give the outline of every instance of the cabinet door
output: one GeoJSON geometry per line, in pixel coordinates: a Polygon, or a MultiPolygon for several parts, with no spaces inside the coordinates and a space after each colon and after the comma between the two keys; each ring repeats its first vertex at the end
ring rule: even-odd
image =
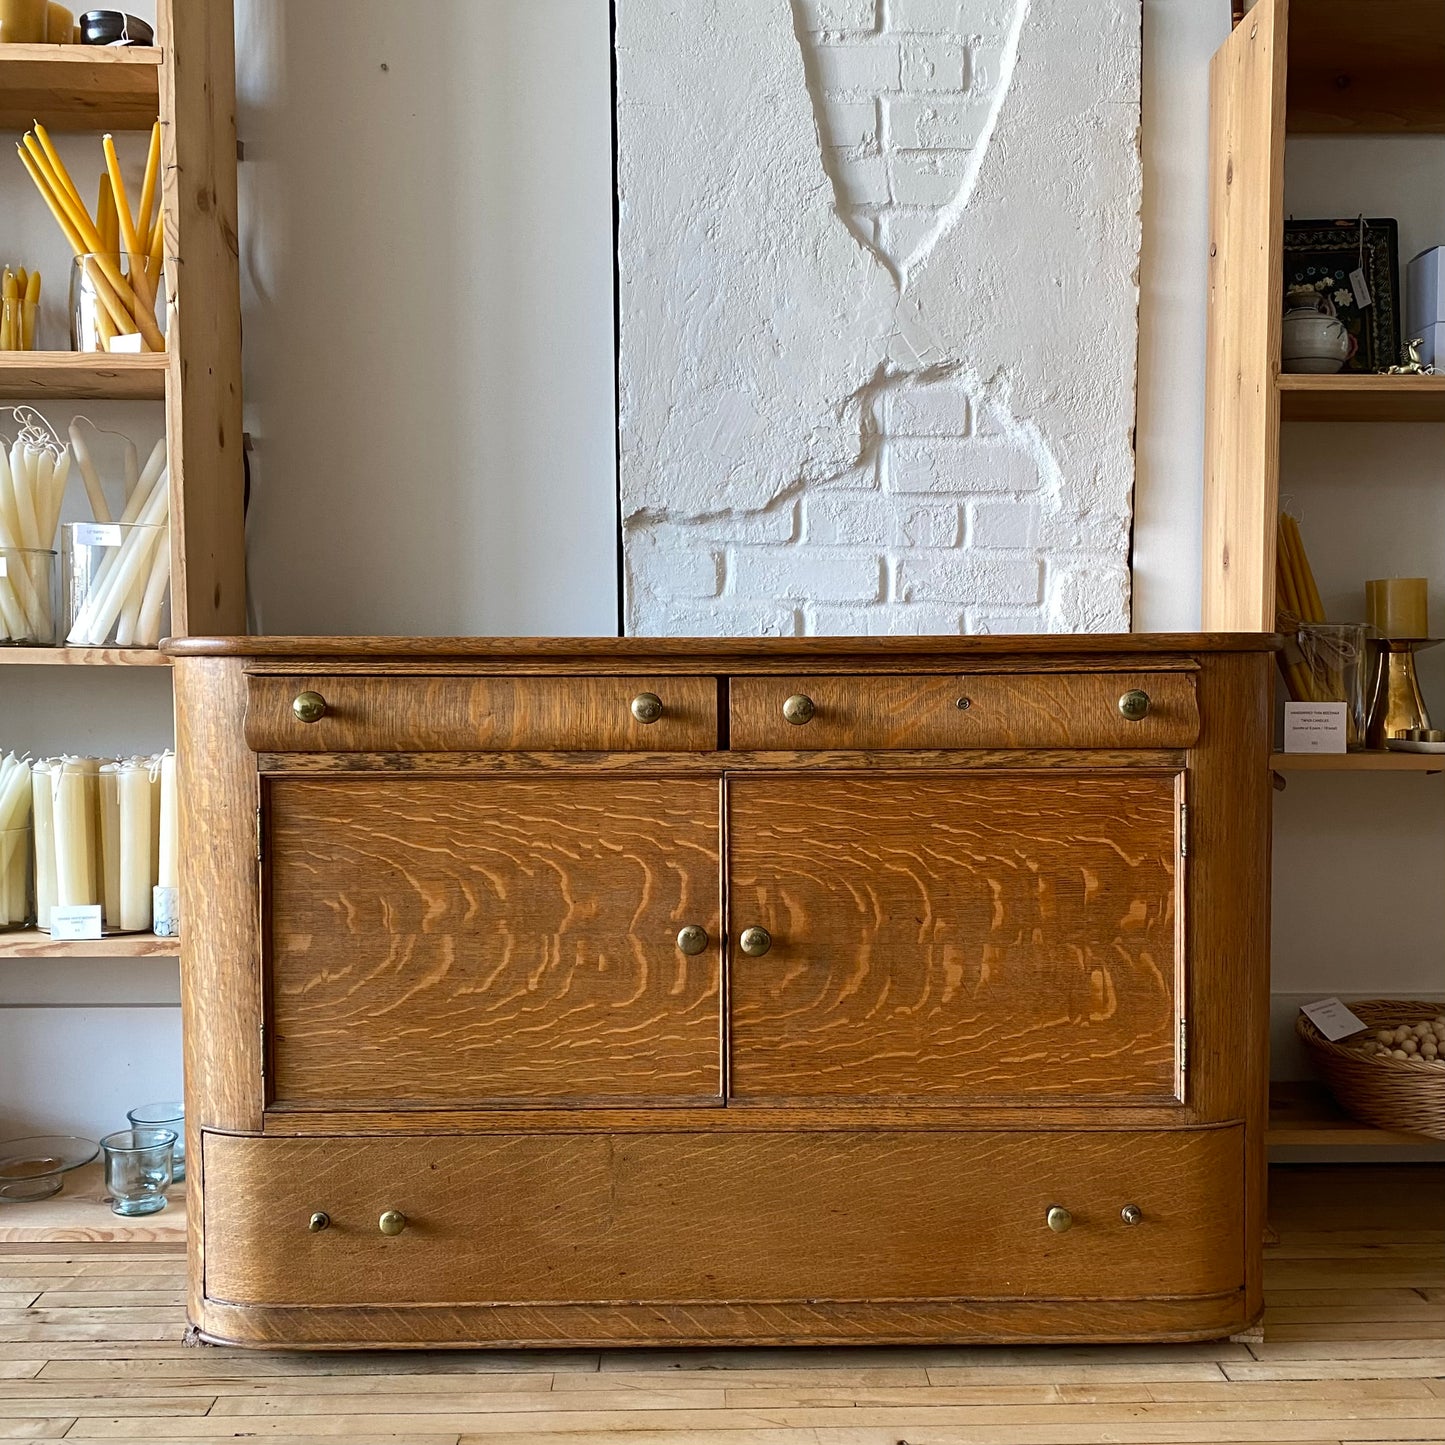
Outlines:
{"type": "Polygon", "coordinates": [[[731,928],[731,1093],[739,1099],[898,1100],[944,1103],[1091,1102],[1160,1103],[1180,1097],[1179,1045],[1182,990],[1179,840],[1181,775],[1122,772],[730,779],[728,787],[731,928]],[[754,925],[769,930],[772,948],[762,956],[745,956],[735,942],[754,925]]]}
{"type": "Polygon", "coordinates": [[[445,1107],[523,1101],[698,1103],[721,1099],[719,784],[717,780],[424,780],[390,777],[270,781],[266,801],[272,1102],[295,1107],[368,1105],[445,1107]],[[707,930],[702,953],[684,954],[677,935],[686,924],[707,930]]]}

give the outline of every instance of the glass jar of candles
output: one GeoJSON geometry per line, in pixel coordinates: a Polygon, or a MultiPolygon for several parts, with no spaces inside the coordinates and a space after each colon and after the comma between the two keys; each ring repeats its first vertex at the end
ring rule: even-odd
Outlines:
{"type": "Polygon", "coordinates": [[[165,352],[163,294],[160,255],[153,258],[127,254],[98,253],[77,256],[72,266],[71,285],[72,349],[78,352],[104,352],[112,354],[137,354],[165,352]]]}
{"type": "Polygon", "coordinates": [[[1347,747],[1351,752],[1366,748],[1366,683],[1369,672],[1371,627],[1360,624],[1302,623],[1299,628],[1298,643],[1311,688],[1313,702],[1346,703],[1346,727],[1347,747]]]}
{"type": "MultiPolygon", "coordinates": [[[[146,520],[138,524],[112,523],[70,524],[63,528],[63,585],[67,646],[155,648],[170,629],[170,531],[165,521],[146,520]]],[[[155,486],[153,499],[138,509],[143,520],[166,517],[167,478],[162,474],[155,486]]]]}
{"type": "Polygon", "coordinates": [[[0,43],[11,44],[33,44],[44,43],[47,38],[48,14],[48,0],[0,0],[0,43]]]}
{"type": "Polygon", "coordinates": [[[32,927],[35,918],[32,879],[32,782],[30,761],[11,754],[0,758],[0,932],[32,927]]]}
{"type": "Polygon", "coordinates": [[[0,646],[54,646],[56,639],[55,581],[57,553],[45,550],[0,548],[0,646]]]}

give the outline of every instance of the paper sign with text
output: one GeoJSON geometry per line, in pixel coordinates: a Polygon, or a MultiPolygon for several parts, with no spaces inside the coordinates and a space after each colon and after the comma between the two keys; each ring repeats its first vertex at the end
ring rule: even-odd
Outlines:
{"type": "Polygon", "coordinates": [[[53,906],[50,917],[52,938],[56,940],[95,941],[103,937],[102,909],[100,905],[53,906]]]}
{"type": "Polygon", "coordinates": [[[1334,1042],[1370,1027],[1337,998],[1329,998],[1301,1006],[1301,1010],[1315,1025],[1326,1039],[1334,1042]]]}
{"type": "Polygon", "coordinates": [[[1347,751],[1347,705],[1343,703],[1289,703],[1285,704],[1284,752],[1289,753],[1321,753],[1342,754],[1347,751]]]}

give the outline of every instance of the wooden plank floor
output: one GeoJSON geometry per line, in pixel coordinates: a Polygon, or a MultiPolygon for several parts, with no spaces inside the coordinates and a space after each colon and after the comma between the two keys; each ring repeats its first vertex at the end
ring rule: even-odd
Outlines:
{"type": "Polygon", "coordinates": [[[172,1245],[0,1245],[0,1440],[211,1442],[244,1439],[275,1445],[599,1445],[1054,1445],[1250,1442],[1445,1442],[1445,1166],[1281,1168],[1274,1175],[1265,1342],[1165,1347],[353,1355],[258,1354],[182,1347],[182,1258],[172,1245]]]}

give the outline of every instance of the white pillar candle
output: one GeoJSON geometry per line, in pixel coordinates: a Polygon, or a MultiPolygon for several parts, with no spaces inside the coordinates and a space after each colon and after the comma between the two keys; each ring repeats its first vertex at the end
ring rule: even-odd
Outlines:
{"type": "Polygon", "coordinates": [[[119,930],[121,926],[119,764],[111,763],[102,767],[100,774],[101,852],[103,863],[103,898],[105,927],[119,930]]]}
{"type": "Polygon", "coordinates": [[[94,883],[94,851],[91,833],[94,811],[88,794],[86,772],[78,759],[66,758],[51,766],[56,887],[55,904],[63,907],[97,904],[94,883]]]}
{"type": "Polygon", "coordinates": [[[178,888],[178,805],[176,767],[176,756],[172,753],[165,753],[161,761],[160,847],[157,885],[164,888],[178,888]]]}
{"type": "Polygon", "coordinates": [[[148,770],[144,765],[122,764],[119,773],[119,796],[121,851],[120,881],[121,893],[121,929],[127,932],[144,932],[151,927],[153,881],[151,865],[152,847],[152,791],[148,770]]]}
{"type": "Polygon", "coordinates": [[[151,851],[150,870],[152,887],[158,883],[162,828],[162,775],[160,754],[147,759],[136,759],[146,767],[151,786],[151,851]]]}
{"type": "Polygon", "coordinates": [[[12,755],[0,760],[0,928],[24,925],[28,920],[28,877],[31,848],[30,822],[32,807],[32,785],[29,763],[12,755]]]}
{"type": "Polygon", "coordinates": [[[51,911],[56,901],[56,860],[53,817],[52,762],[36,762],[32,772],[32,791],[36,873],[37,927],[49,931],[51,911]]]}

